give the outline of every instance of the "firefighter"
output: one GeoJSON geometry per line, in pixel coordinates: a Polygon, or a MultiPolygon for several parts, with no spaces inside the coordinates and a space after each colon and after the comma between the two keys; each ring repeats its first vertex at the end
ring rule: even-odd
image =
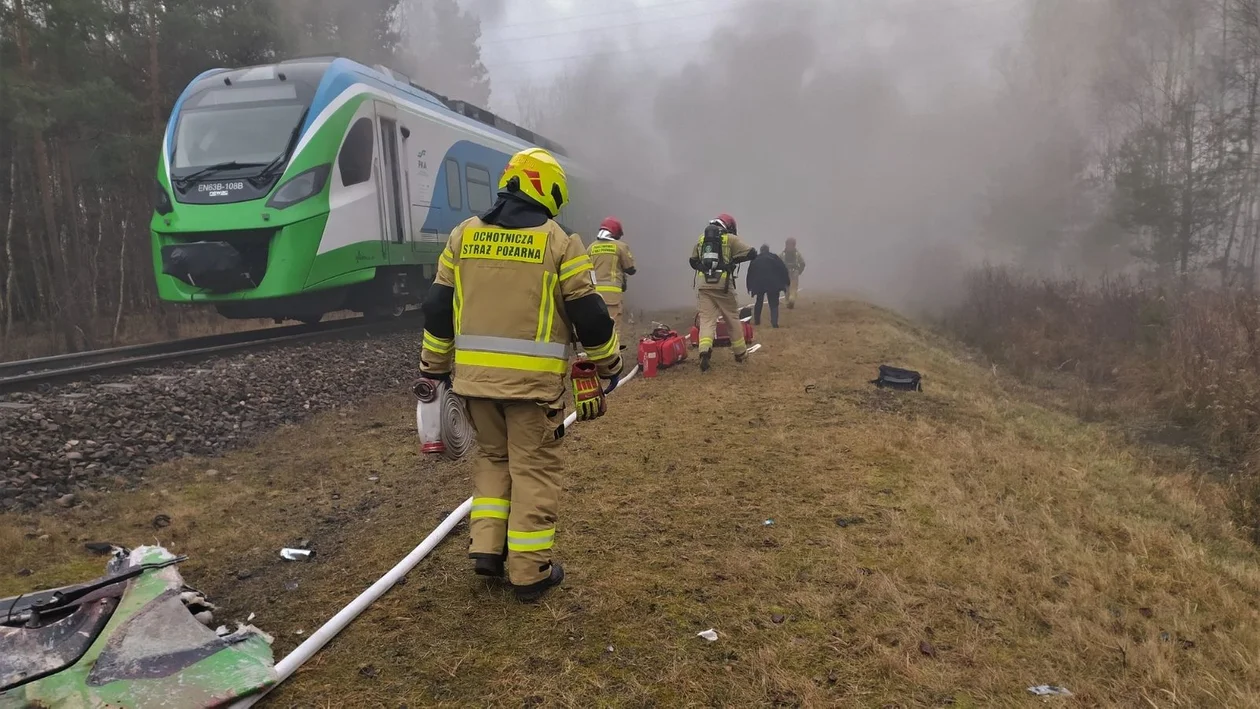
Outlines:
{"type": "Polygon", "coordinates": [[[625,349],[624,334],[621,329],[621,319],[623,304],[623,295],[626,290],[627,278],[636,273],[634,258],[628,246],[622,239],[624,235],[623,227],[620,221],[612,216],[602,220],[595,240],[589,248],[589,253],[593,266],[597,292],[602,297],[613,320],[623,349],[625,349]]]}
{"type": "Polygon", "coordinates": [[[615,387],[623,367],[613,321],[595,287],[591,261],[579,240],[566,234],[554,220],[569,198],[564,168],[545,150],[532,147],[513,156],[500,177],[498,199],[486,214],[466,220],[454,229],[441,255],[437,275],[423,305],[425,321],[421,359],[422,377],[451,382],[452,391],[464,399],[479,448],[473,472],[474,499],[470,519],[470,554],[477,575],[506,578],[521,601],[533,601],[563,581],[564,571],[552,555],[559,501],[566,372],[573,332],[584,347],[586,358],[573,365],[573,396],[579,420],[589,420],[605,413],[604,395],[615,387]],[[599,380],[611,382],[605,391],[599,380]]]}
{"type": "Polygon", "coordinates": [[[698,277],[699,342],[701,371],[709,371],[711,355],[719,315],[725,320],[730,335],[732,351],[737,362],[743,362],[746,356],[747,344],[744,339],[734,281],[738,264],[756,259],[757,253],[737,236],[735,219],[724,213],[711,220],[693,250],[689,262],[698,277]]]}
{"type": "Polygon", "coordinates": [[[786,241],[785,250],[782,255],[782,259],[787,267],[790,275],[790,282],[788,290],[786,304],[788,309],[794,309],[799,287],[799,278],[805,268],[805,261],[796,247],[796,238],[788,238],[786,241]]]}

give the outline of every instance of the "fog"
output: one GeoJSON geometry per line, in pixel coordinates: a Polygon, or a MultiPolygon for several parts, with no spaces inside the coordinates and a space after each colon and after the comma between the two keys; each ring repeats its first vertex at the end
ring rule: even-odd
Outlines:
{"type": "MultiPolygon", "coordinates": [[[[1233,262],[1241,273],[1260,252],[1260,216],[1238,219],[1252,178],[1237,169],[1240,149],[1221,142],[1229,130],[1250,130],[1252,119],[1234,104],[1247,88],[1217,50],[1230,30],[1242,36],[1229,47],[1260,46],[1260,23],[1219,16],[1219,28],[1207,20],[1217,5],[1205,0],[731,0],[355,0],[278,0],[307,41],[297,46],[389,63],[440,93],[481,105],[556,140],[603,185],[574,184],[573,200],[622,219],[640,266],[627,295],[633,308],[655,309],[691,303],[693,275],[685,262],[706,221],[722,211],[737,217],[740,235],[754,248],[767,243],[777,252],[794,236],[809,265],[803,284],[807,291],[850,294],[904,311],[938,310],[959,298],[964,273],[984,260],[1011,262],[1032,271],[1094,275],[1139,264],[1166,270],[1233,262]],[[1199,184],[1226,188],[1177,209],[1167,195],[1200,190],[1199,184]],[[334,10],[336,31],[313,32],[312,7],[334,10]],[[1193,84],[1209,64],[1221,72],[1212,97],[1193,84]],[[1179,143],[1193,156],[1215,152],[1212,166],[1178,156],[1179,143]]],[[[598,222],[565,224],[589,241],[598,222]]]]}
{"type": "MultiPolygon", "coordinates": [[[[1034,274],[1094,277],[1119,271],[1251,287],[1260,282],[1260,139],[1260,12],[1251,0],[604,0],[275,0],[295,6],[295,28],[310,33],[312,7],[336,9],[336,32],[327,32],[314,43],[371,60],[388,43],[391,62],[428,87],[491,109],[565,145],[578,164],[620,192],[616,198],[576,183],[573,201],[622,218],[641,267],[629,290],[633,308],[659,308],[690,303],[692,278],[685,259],[707,220],[722,211],[736,216],[745,241],[779,250],[794,236],[809,264],[805,288],[854,295],[905,311],[947,307],[961,295],[962,276],[981,261],[1009,263],[1034,274]]],[[[598,218],[565,224],[590,239],[598,218]]]]}
{"type": "MultiPolygon", "coordinates": [[[[663,205],[672,217],[656,230],[636,230],[636,223],[661,224],[659,208],[615,205],[614,212],[626,224],[627,240],[644,266],[631,282],[630,300],[637,309],[689,304],[692,279],[685,260],[708,218],[727,211],[738,219],[739,235],[755,247],[764,243],[781,252],[785,238],[795,237],[809,265],[803,282],[808,290],[852,293],[896,308],[918,308],[948,299],[964,267],[984,257],[979,223],[986,211],[990,181],[1010,159],[1003,147],[1037,140],[1005,126],[996,109],[1005,84],[998,65],[1004,47],[1020,39],[1024,13],[1019,0],[761,1],[727,4],[731,9],[708,19],[707,32],[652,20],[662,14],[624,0],[599,4],[609,26],[566,37],[565,54],[543,52],[543,57],[568,56],[551,78],[522,80],[519,68],[534,63],[540,42],[518,41],[507,59],[499,46],[482,48],[490,69],[493,108],[565,144],[585,167],[634,189],[663,205]]],[[[493,45],[502,3],[482,15],[483,32],[493,45]]],[[[588,235],[595,225],[569,225],[588,235]]]]}

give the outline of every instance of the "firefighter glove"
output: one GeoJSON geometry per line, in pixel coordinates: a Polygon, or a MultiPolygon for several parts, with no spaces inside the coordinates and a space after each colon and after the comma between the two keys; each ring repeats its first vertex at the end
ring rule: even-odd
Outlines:
{"type": "Polygon", "coordinates": [[[598,418],[606,412],[606,405],[605,394],[600,383],[596,365],[588,360],[583,360],[574,363],[571,370],[571,376],[577,420],[582,421],[590,421],[598,418]]]}

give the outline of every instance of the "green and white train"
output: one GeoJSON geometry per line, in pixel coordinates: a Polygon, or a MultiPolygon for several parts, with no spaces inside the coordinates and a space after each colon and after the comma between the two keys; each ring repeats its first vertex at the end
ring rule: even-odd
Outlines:
{"type": "Polygon", "coordinates": [[[569,160],[563,147],[475,106],[437,96],[385,67],[372,68],[341,57],[301,59],[241,69],[215,69],[198,76],[179,97],[167,126],[158,167],[155,212],[151,224],[153,260],[161,299],[168,302],[211,305],[228,318],[271,318],[315,322],[328,312],[345,309],[383,317],[394,317],[422,297],[450,231],[463,220],[492,206],[500,173],[513,153],[531,146],[548,148],[566,168],[575,204],[559,217],[567,225],[595,224],[603,215],[588,176],[569,160]]]}

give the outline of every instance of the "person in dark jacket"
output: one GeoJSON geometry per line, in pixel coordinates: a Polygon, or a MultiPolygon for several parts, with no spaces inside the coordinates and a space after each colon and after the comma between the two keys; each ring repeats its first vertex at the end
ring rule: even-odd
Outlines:
{"type": "Polygon", "coordinates": [[[768,245],[762,245],[758,257],[750,263],[746,279],[749,293],[755,296],[754,325],[760,325],[763,302],[769,300],[771,327],[778,328],[779,298],[780,293],[788,289],[790,282],[790,273],[784,261],[777,255],[770,251],[768,245]]]}

